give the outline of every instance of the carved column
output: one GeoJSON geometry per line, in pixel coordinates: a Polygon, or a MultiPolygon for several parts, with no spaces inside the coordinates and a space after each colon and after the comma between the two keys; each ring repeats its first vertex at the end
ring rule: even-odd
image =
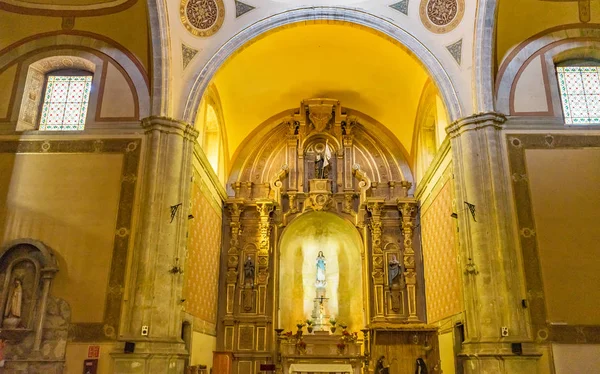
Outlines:
{"type": "Polygon", "coordinates": [[[129,298],[125,303],[127,310],[122,324],[121,339],[136,342],[135,353],[126,355],[114,353],[115,371],[122,373],[139,372],[141,364],[145,373],[181,373],[187,353],[181,338],[181,305],[183,278],[181,270],[184,264],[192,162],[194,141],[199,134],[191,125],[165,117],[148,117],[141,122],[145,132],[145,151],[142,192],[139,200],[141,208],[135,247],[133,251],[129,298]],[[148,336],[142,336],[142,326],[148,326],[148,336]]]}
{"type": "Polygon", "coordinates": [[[258,255],[257,278],[259,302],[258,303],[258,315],[265,315],[267,288],[269,280],[269,256],[271,251],[270,240],[272,224],[272,219],[271,214],[275,207],[274,202],[267,200],[257,201],[257,209],[259,213],[259,248],[258,255]]]}
{"type": "Polygon", "coordinates": [[[234,312],[234,305],[236,282],[238,278],[240,262],[240,256],[239,239],[241,232],[241,223],[240,219],[243,212],[244,207],[242,199],[239,199],[228,202],[227,207],[230,214],[230,246],[227,252],[226,294],[226,308],[225,312],[226,316],[232,316],[234,312]]]}
{"type": "Polygon", "coordinates": [[[526,343],[531,341],[527,323],[527,315],[521,304],[524,280],[518,264],[510,205],[509,181],[506,175],[503,153],[502,132],[505,116],[495,113],[482,113],[456,121],[447,130],[451,138],[456,188],[456,198],[459,216],[461,261],[464,268],[463,282],[466,313],[466,336],[462,353],[466,360],[464,365],[465,373],[535,373],[537,355],[528,344],[523,344],[523,354],[518,356],[511,353],[511,343],[526,343]],[[502,327],[508,327],[508,336],[502,337],[502,327]],[[465,203],[475,207],[473,215],[465,203]]]}
{"type": "Polygon", "coordinates": [[[408,297],[408,321],[418,321],[416,301],[416,282],[415,254],[412,243],[414,224],[414,216],[417,206],[416,202],[403,202],[399,200],[398,203],[398,209],[400,210],[402,217],[402,229],[404,245],[404,253],[403,257],[404,269],[404,274],[408,297]]]}
{"type": "Polygon", "coordinates": [[[384,199],[369,199],[367,202],[367,210],[370,212],[369,227],[371,234],[372,264],[372,274],[374,291],[373,296],[373,305],[374,309],[373,318],[384,317],[384,273],[384,259],[381,240],[382,234],[382,228],[383,224],[381,215],[384,207],[384,199]]]}

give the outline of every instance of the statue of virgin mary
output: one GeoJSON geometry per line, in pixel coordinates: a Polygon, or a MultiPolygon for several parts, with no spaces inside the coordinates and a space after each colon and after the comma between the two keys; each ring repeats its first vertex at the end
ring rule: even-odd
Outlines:
{"type": "Polygon", "coordinates": [[[325,275],[326,271],[326,261],[322,251],[319,251],[318,258],[317,256],[316,263],[317,270],[316,281],[316,286],[319,287],[325,287],[326,285],[326,279],[325,275]]]}

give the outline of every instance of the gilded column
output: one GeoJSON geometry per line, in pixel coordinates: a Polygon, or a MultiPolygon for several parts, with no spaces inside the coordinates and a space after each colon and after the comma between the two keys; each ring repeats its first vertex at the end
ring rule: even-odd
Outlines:
{"type": "Polygon", "coordinates": [[[531,373],[536,371],[536,359],[540,356],[530,348],[531,337],[527,324],[528,316],[520,301],[526,298],[523,291],[524,279],[518,261],[515,243],[516,235],[512,226],[512,216],[510,208],[509,180],[506,173],[503,152],[502,133],[505,117],[497,113],[482,113],[456,121],[447,128],[451,139],[456,187],[456,198],[459,216],[461,262],[464,268],[463,282],[466,313],[466,336],[461,355],[465,357],[465,373],[531,373]],[[520,345],[523,353],[519,355],[512,354],[511,343],[520,345]]]}
{"type": "Polygon", "coordinates": [[[184,359],[187,355],[181,336],[182,289],[191,176],[193,149],[198,133],[191,125],[165,117],[148,117],[141,122],[145,133],[145,149],[144,168],[142,172],[142,189],[140,199],[140,219],[132,258],[129,299],[125,301],[126,312],[121,326],[120,339],[136,342],[134,353],[125,355],[114,353],[115,371],[123,373],[138,372],[141,364],[145,373],[179,373],[183,371],[184,359]],[[148,326],[147,332],[143,333],[143,326],[148,326]]]}
{"type": "Polygon", "coordinates": [[[257,208],[259,215],[259,247],[258,256],[257,279],[259,296],[258,309],[258,315],[264,315],[266,311],[266,306],[267,288],[269,280],[269,258],[271,250],[270,246],[271,242],[270,240],[272,225],[272,219],[271,214],[275,208],[274,202],[269,200],[264,200],[260,201],[257,201],[257,208]]]}
{"type": "Polygon", "coordinates": [[[400,210],[402,217],[402,228],[404,247],[403,261],[404,265],[404,273],[408,297],[408,321],[418,321],[416,301],[416,282],[415,253],[412,244],[414,225],[414,215],[416,211],[416,202],[403,202],[399,200],[398,203],[398,209],[400,210]]]}
{"type": "Polygon", "coordinates": [[[384,208],[384,199],[369,199],[367,202],[367,210],[370,212],[369,227],[371,235],[372,263],[372,274],[374,291],[373,296],[374,310],[373,319],[384,318],[384,312],[384,259],[381,240],[382,236],[382,228],[383,224],[381,215],[384,208]]]}
{"type": "Polygon", "coordinates": [[[227,252],[226,295],[226,310],[225,312],[227,316],[232,316],[234,312],[234,304],[236,283],[239,273],[238,269],[240,265],[239,259],[240,255],[239,240],[241,233],[241,217],[244,207],[242,198],[227,202],[227,207],[230,214],[230,220],[229,224],[230,228],[230,246],[227,252]]]}

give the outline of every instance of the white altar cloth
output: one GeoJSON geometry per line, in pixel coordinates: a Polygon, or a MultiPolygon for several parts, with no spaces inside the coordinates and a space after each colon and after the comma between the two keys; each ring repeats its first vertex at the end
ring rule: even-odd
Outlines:
{"type": "Polygon", "coordinates": [[[292,364],[290,366],[289,373],[293,374],[316,373],[330,373],[353,374],[353,369],[350,364],[292,364]]]}

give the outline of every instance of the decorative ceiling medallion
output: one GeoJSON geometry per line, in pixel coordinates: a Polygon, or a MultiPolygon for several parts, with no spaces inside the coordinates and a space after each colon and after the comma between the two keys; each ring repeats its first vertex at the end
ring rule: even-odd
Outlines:
{"type": "Polygon", "coordinates": [[[463,18],[465,7],[464,0],[421,0],[420,9],[420,18],[424,26],[430,31],[436,33],[446,33],[451,31],[459,25],[463,18]]]}
{"type": "Polygon", "coordinates": [[[182,0],[180,6],[180,19],[187,30],[194,35],[204,37],[210,36],[216,33],[222,25],[224,20],[225,10],[223,0],[182,0]]]}

